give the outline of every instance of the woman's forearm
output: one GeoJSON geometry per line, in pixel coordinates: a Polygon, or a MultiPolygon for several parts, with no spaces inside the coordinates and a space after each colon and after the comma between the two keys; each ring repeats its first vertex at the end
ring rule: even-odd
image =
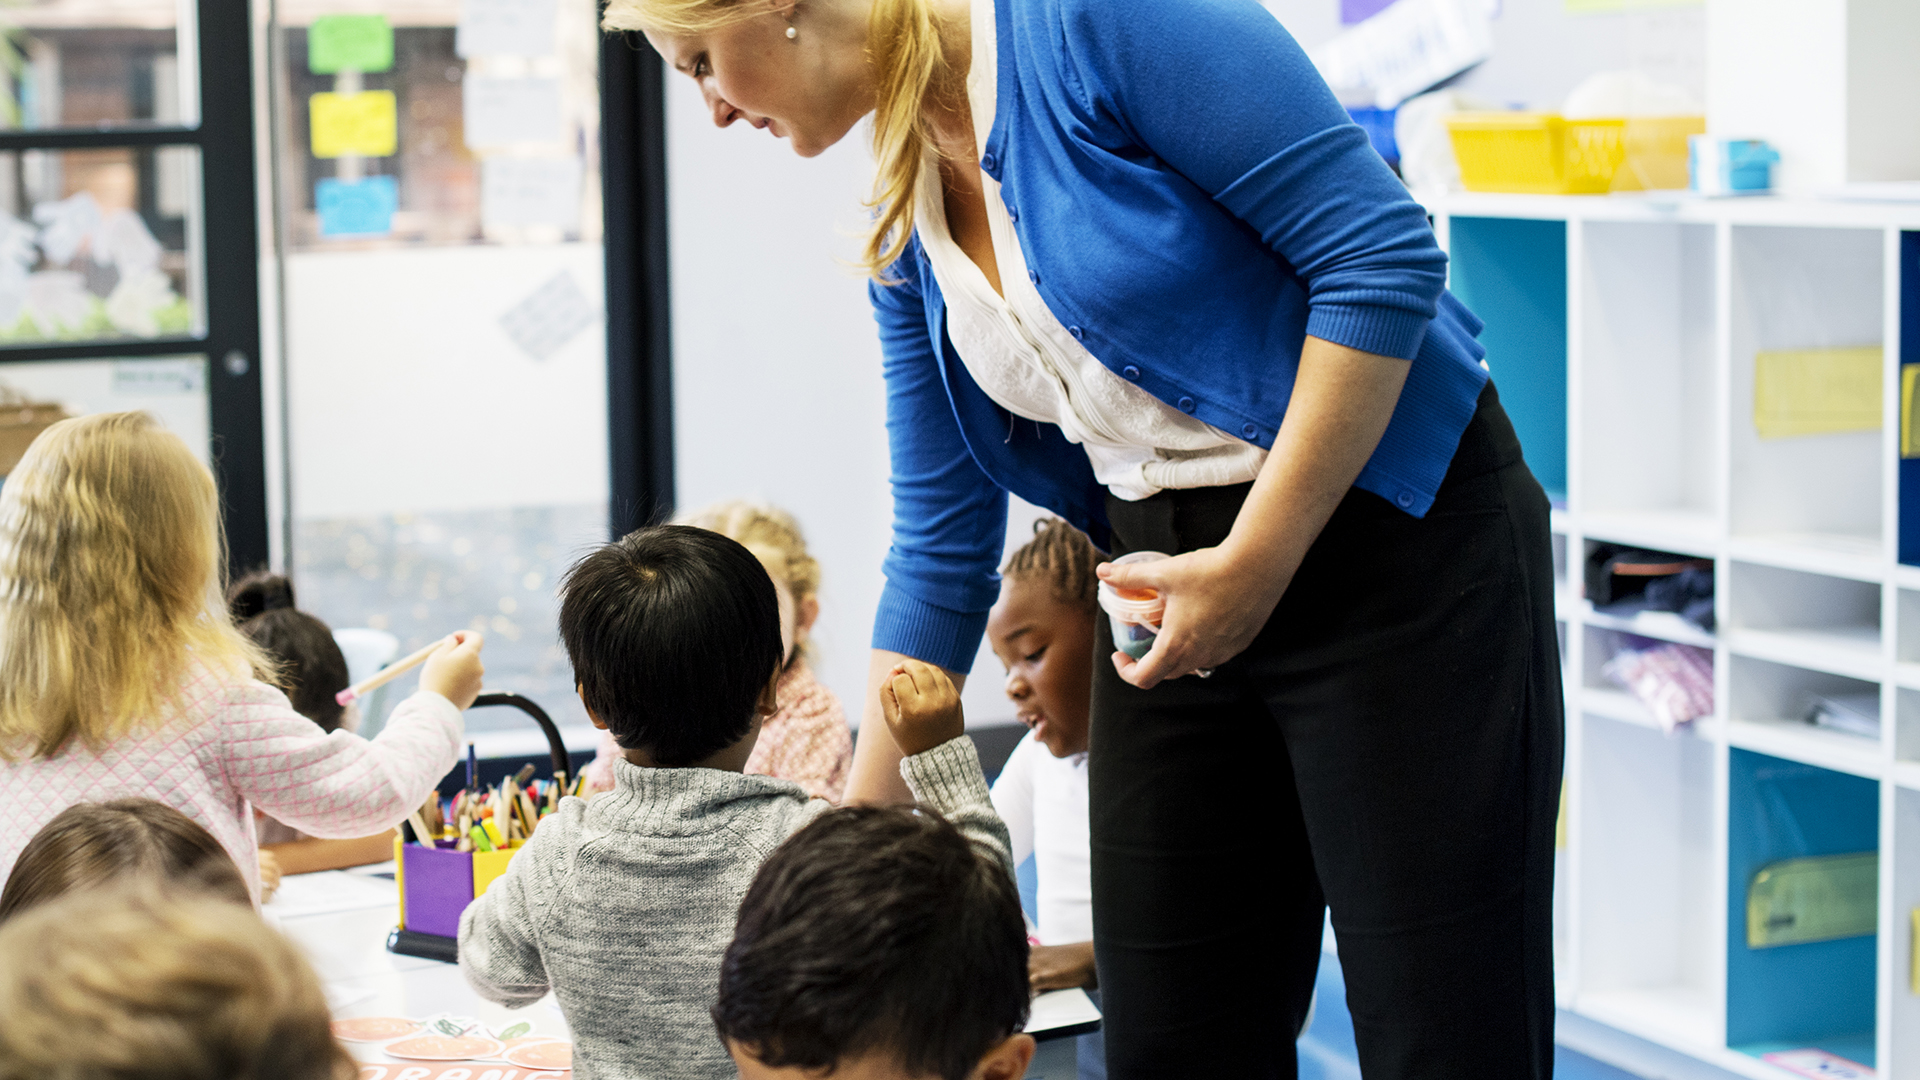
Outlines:
{"type": "Polygon", "coordinates": [[[1374,452],[1390,420],[1410,368],[1409,361],[1368,353],[1309,336],[1303,346],[1298,375],[1273,447],[1223,546],[1231,562],[1269,590],[1268,608],[1277,603],[1293,573],[1374,452]]]}
{"type": "Polygon", "coordinates": [[[1226,662],[1244,650],[1267,622],[1305,555],[1373,453],[1390,420],[1410,366],[1407,361],[1371,354],[1309,336],[1303,348],[1298,374],[1276,441],[1224,542],[1160,561],[1121,566],[1102,564],[1099,576],[1118,587],[1156,589],[1167,599],[1166,613],[1152,649],[1138,661],[1120,652],[1113,658],[1123,680],[1142,688],[1226,662]]]}
{"type": "MultiPolygon", "coordinates": [[[[869,675],[844,804],[892,805],[910,804],[913,800],[900,773],[901,752],[892,737],[881,711],[879,692],[889,672],[907,657],[903,654],[875,648],[871,654],[869,675]]],[[[947,671],[957,690],[964,688],[965,674],[947,671]]]]}

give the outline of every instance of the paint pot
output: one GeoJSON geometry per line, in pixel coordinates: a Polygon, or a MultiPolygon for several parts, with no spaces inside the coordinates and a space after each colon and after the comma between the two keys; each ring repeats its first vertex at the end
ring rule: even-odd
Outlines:
{"type": "MultiPolygon", "coordinates": [[[[1165,605],[1164,599],[1154,589],[1117,589],[1105,581],[1100,581],[1097,594],[1099,606],[1108,614],[1116,648],[1138,661],[1148,652],[1158,632],[1165,605]]],[[[1127,565],[1166,559],[1169,555],[1152,551],[1137,551],[1113,560],[1114,565],[1127,565]]]]}

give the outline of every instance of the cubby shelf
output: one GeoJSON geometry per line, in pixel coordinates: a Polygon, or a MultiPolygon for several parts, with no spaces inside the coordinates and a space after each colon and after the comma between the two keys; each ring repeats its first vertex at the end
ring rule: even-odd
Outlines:
{"type": "Polygon", "coordinates": [[[1757,1080],[1784,1080],[1791,1075],[1759,1058],[1768,1048],[1821,1047],[1873,1066],[1878,1076],[1920,1080],[1920,995],[1913,993],[1913,911],[1920,906],[1920,461],[1902,463],[1898,453],[1899,362],[1920,363],[1920,206],[1780,199],[1702,200],[1671,194],[1589,198],[1455,193],[1423,199],[1451,256],[1452,288],[1489,322],[1487,361],[1532,465],[1550,494],[1567,705],[1568,841],[1557,862],[1556,984],[1562,1009],[1757,1080]],[[1752,951],[1744,938],[1745,891],[1765,860],[1876,850],[1881,883],[1875,936],[1752,951]],[[1762,439],[1754,417],[1758,352],[1877,347],[1884,353],[1881,429],[1762,439]],[[1666,614],[1598,612],[1583,596],[1581,555],[1602,541],[1714,560],[1717,594],[1713,633],[1666,614]],[[1625,634],[1712,650],[1716,711],[1666,735],[1645,705],[1601,674],[1625,634]],[[1881,737],[1851,734],[1805,723],[1814,696],[1880,703],[1881,737]],[[1845,1001],[1793,996],[1805,984],[1845,1001]],[[1794,837],[1828,846],[1795,852],[1794,837]]]}

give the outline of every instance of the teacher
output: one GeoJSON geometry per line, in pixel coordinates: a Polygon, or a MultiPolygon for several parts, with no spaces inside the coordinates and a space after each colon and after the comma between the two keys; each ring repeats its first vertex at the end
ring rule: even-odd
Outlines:
{"type": "Polygon", "coordinates": [[[895,521],[854,774],[875,778],[898,768],[872,689],[902,655],[940,664],[960,678],[972,663],[995,592],[1010,491],[1062,515],[1115,554],[1154,550],[1173,558],[1099,570],[1110,585],[1158,591],[1167,604],[1159,636],[1138,662],[1115,651],[1104,619],[1097,644],[1090,763],[1095,939],[1111,1077],[1292,1077],[1292,1042],[1311,1003],[1324,913],[1330,906],[1365,1075],[1546,1077],[1552,1062],[1551,882],[1563,734],[1547,506],[1481,362],[1480,322],[1445,290],[1445,262],[1426,219],[1282,27],[1252,0],[610,0],[604,25],[643,32],[670,65],[697,80],[719,126],[745,121],[814,156],[872,115],[876,216],[866,252],[884,355],[895,521]]]}

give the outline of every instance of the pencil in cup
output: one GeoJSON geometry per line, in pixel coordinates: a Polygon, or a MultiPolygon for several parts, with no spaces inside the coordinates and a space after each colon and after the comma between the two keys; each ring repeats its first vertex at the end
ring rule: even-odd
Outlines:
{"type": "Polygon", "coordinates": [[[452,639],[448,637],[434,642],[392,664],[366,679],[337,693],[336,701],[339,705],[344,706],[393,680],[425,662],[434,652],[452,639]]]}

